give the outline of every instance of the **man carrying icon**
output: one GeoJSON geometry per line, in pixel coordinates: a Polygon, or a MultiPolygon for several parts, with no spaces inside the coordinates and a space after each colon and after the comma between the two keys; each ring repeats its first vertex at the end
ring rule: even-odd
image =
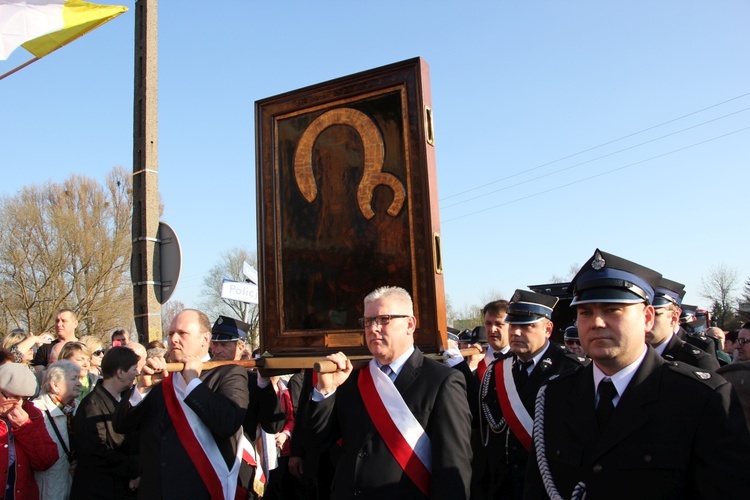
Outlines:
{"type": "Polygon", "coordinates": [[[468,498],[471,472],[471,455],[470,438],[471,416],[466,398],[464,377],[459,372],[426,357],[414,345],[415,318],[411,298],[406,290],[395,287],[382,287],[365,296],[363,325],[368,348],[374,358],[364,368],[356,370],[342,352],[326,357],[338,366],[338,372],[319,375],[310,406],[308,420],[308,440],[312,448],[319,450],[341,438],[341,453],[332,487],[332,499],[369,498],[408,498],[459,499],[468,498]]]}

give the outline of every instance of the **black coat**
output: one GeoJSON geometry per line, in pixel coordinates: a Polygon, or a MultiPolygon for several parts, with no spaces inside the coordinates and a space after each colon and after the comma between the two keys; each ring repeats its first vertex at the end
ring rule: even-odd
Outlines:
{"type": "MultiPolygon", "coordinates": [[[[167,411],[161,383],[153,388],[137,406],[130,406],[129,393],[125,395],[115,411],[114,429],[119,432],[140,431],[140,454],[142,471],[138,497],[146,499],[170,498],[181,499],[189,498],[194,499],[209,498],[209,493],[191,459],[183,446],[167,411]]],[[[230,468],[235,458],[239,438],[248,403],[247,370],[239,366],[229,365],[202,372],[200,378],[203,382],[190,392],[185,402],[211,430],[222,455],[230,468]]]]}
{"type": "MultiPolygon", "coordinates": [[[[357,383],[360,370],[354,370],[348,379],[333,394],[323,401],[310,403],[307,438],[311,450],[322,450],[342,437],[341,457],[338,462],[331,498],[349,500],[354,497],[376,499],[407,499],[426,498],[402,470],[376,430],[363,403],[357,383]]],[[[425,356],[416,348],[404,365],[395,381],[395,386],[411,411],[429,437],[432,449],[431,498],[457,500],[468,498],[471,469],[470,429],[471,417],[467,401],[464,377],[458,372],[425,356]]]]}
{"type": "Polygon", "coordinates": [[[124,435],[113,431],[112,418],[118,403],[100,382],[80,403],[74,419],[74,447],[78,461],[71,490],[71,498],[104,499],[119,499],[135,497],[128,487],[129,480],[139,477],[140,471],[137,451],[137,435],[124,435]]]}
{"type": "Polygon", "coordinates": [[[698,348],[682,340],[676,335],[672,335],[662,354],[663,358],[670,361],[678,361],[708,371],[715,372],[720,366],[717,358],[698,348]]]}
{"type": "MultiPolygon", "coordinates": [[[[522,494],[528,452],[507,426],[499,432],[488,431],[487,446],[488,465],[490,476],[490,487],[489,498],[520,498],[522,494]]],[[[579,367],[589,361],[584,357],[567,353],[560,347],[550,342],[539,363],[535,365],[527,380],[521,385],[517,379],[515,370],[513,371],[516,388],[523,404],[530,416],[534,418],[534,404],[538,390],[550,377],[579,367]]],[[[500,422],[503,416],[498,399],[495,382],[495,371],[502,368],[502,361],[506,358],[515,356],[509,352],[503,359],[494,361],[485,374],[481,390],[482,418],[486,418],[484,412],[489,412],[496,422],[500,422]]],[[[482,424],[486,428],[488,424],[482,424]]]]}
{"type": "MultiPolygon", "coordinates": [[[[544,444],[552,480],[562,498],[569,498],[578,481],[585,482],[587,499],[641,499],[746,498],[750,489],[750,475],[746,470],[750,460],[750,438],[741,410],[731,396],[731,386],[723,378],[689,366],[664,360],[649,346],[648,352],[619,401],[603,432],[598,429],[594,406],[595,393],[592,364],[572,374],[549,382],[545,393],[544,420],[544,444]]],[[[529,461],[524,498],[533,499],[547,498],[535,453],[529,461]]]]}

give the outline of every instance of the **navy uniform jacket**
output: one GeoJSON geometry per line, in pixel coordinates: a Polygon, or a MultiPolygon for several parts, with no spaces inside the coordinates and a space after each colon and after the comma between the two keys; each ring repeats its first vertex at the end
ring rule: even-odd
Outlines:
{"type": "Polygon", "coordinates": [[[670,361],[678,361],[707,371],[715,372],[720,366],[717,358],[698,348],[689,344],[681,339],[676,335],[672,335],[665,348],[662,354],[663,358],[670,361]]]}
{"type": "MultiPolygon", "coordinates": [[[[138,498],[151,499],[167,498],[182,499],[198,499],[209,498],[209,493],[179,438],[168,414],[161,384],[153,387],[141,403],[134,407],[129,404],[130,390],[125,394],[116,409],[113,422],[115,431],[122,433],[140,430],[140,453],[142,470],[138,498]]],[[[185,401],[196,413],[212,432],[222,455],[229,466],[234,462],[242,425],[248,405],[248,382],[246,369],[232,364],[201,372],[200,378],[203,382],[190,392],[185,401]]]]}
{"type": "MultiPolygon", "coordinates": [[[[731,396],[731,386],[723,378],[690,366],[664,360],[649,345],[647,354],[619,401],[604,431],[598,429],[594,406],[595,391],[592,365],[575,372],[550,381],[545,392],[544,421],[544,444],[552,480],[562,498],[569,498],[578,481],[585,482],[587,499],[635,499],[746,498],[750,489],[750,475],[746,470],[750,460],[750,438],[741,410],[731,396]]],[[[534,453],[529,461],[524,499],[547,498],[534,449],[534,453]]]]}
{"type": "MultiPolygon", "coordinates": [[[[491,481],[489,498],[521,498],[528,453],[509,428],[505,426],[499,433],[489,430],[487,449],[488,463],[491,481]]],[[[520,387],[514,369],[513,374],[516,387],[522,402],[530,416],[534,418],[534,404],[538,390],[551,376],[575,369],[588,361],[585,357],[567,353],[560,347],[550,342],[539,363],[535,365],[525,383],[520,387]]],[[[502,359],[492,363],[485,374],[481,389],[482,411],[490,413],[495,422],[500,422],[503,417],[496,390],[495,371],[502,368],[502,359]]],[[[506,357],[514,356],[509,352],[506,357]]],[[[482,417],[486,418],[484,412],[482,417]]]]}
{"type": "MultiPolygon", "coordinates": [[[[354,370],[346,381],[330,396],[323,401],[310,403],[308,418],[307,437],[310,450],[322,450],[340,438],[342,447],[333,484],[331,498],[349,500],[353,498],[388,499],[411,499],[426,498],[403,471],[376,430],[363,403],[357,384],[360,370],[354,370]]],[[[471,469],[470,427],[471,419],[463,376],[457,371],[424,356],[416,349],[404,364],[395,382],[395,386],[411,411],[429,437],[432,449],[431,498],[457,500],[468,498],[471,469]]]]}

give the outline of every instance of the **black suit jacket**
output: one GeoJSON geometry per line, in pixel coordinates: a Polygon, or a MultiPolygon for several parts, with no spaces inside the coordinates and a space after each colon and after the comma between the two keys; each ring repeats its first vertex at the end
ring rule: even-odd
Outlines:
{"type": "MultiPolygon", "coordinates": [[[[129,404],[129,391],[117,406],[113,422],[115,431],[122,433],[140,430],[140,453],[142,470],[138,498],[151,499],[165,498],[186,499],[209,498],[209,493],[193,463],[180,441],[166,408],[161,383],[153,388],[140,404],[134,407],[129,404]]],[[[238,366],[223,366],[211,370],[203,371],[200,376],[202,382],[186,398],[186,403],[210,429],[225,461],[230,467],[234,460],[243,421],[248,403],[248,391],[247,370],[238,366]]]]}
{"type": "MultiPolygon", "coordinates": [[[[320,450],[342,437],[342,446],[332,490],[332,498],[348,500],[355,497],[377,499],[424,498],[423,494],[402,470],[376,430],[363,403],[357,384],[360,370],[354,370],[346,382],[324,401],[310,403],[307,438],[311,449],[320,450]]],[[[471,469],[470,427],[471,417],[467,401],[464,379],[459,372],[424,356],[416,348],[396,378],[395,385],[409,408],[429,436],[432,449],[431,498],[456,500],[468,498],[471,469]]]]}
{"type": "MultiPolygon", "coordinates": [[[[487,453],[490,476],[490,498],[520,498],[522,494],[528,452],[508,427],[497,433],[489,430],[487,445],[487,453]]],[[[514,369],[514,380],[520,398],[529,415],[533,418],[535,401],[538,390],[550,377],[579,367],[588,360],[584,357],[566,353],[562,348],[551,342],[539,362],[535,365],[527,380],[521,385],[517,379],[514,369]]],[[[493,362],[485,376],[481,393],[483,411],[489,411],[497,423],[503,418],[496,390],[496,370],[502,369],[502,361],[506,358],[516,358],[510,351],[503,359],[493,362]]]]}
{"type": "MultiPolygon", "coordinates": [[[[552,479],[563,498],[569,498],[578,481],[585,482],[587,498],[634,499],[745,498],[750,490],[750,475],[745,471],[750,461],[750,438],[741,410],[731,399],[731,386],[722,378],[683,364],[665,361],[649,345],[647,354],[619,401],[604,431],[598,429],[594,406],[595,391],[592,365],[549,382],[545,393],[544,420],[544,443],[552,479]]],[[[534,451],[527,470],[525,499],[547,498],[534,451]]]]}
{"type": "Polygon", "coordinates": [[[698,348],[689,344],[681,339],[676,335],[672,335],[665,348],[662,354],[663,358],[670,361],[678,361],[705,370],[713,372],[719,368],[719,363],[717,358],[698,348]]]}

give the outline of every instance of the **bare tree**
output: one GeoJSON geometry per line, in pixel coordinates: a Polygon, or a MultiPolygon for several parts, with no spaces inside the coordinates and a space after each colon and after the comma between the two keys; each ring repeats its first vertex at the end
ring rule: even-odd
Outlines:
{"type": "Polygon", "coordinates": [[[213,319],[223,315],[240,319],[251,325],[248,341],[253,348],[258,347],[259,310],[257,304],[252,304],[221,298],[221,288],[223,280],[244,281],[243,270],[243,263],[246,262],[254,267],[258,266],[256,254],[240,248],[234,248],[223,253],[218,261],[209,271],[203,281],[201,308],[213,319]]]}
{"type": "Polygon", "coordinates": [[[169,331],[169,327],[172,321],[176,316],[178,314],[186,308],[183,302],[174,300],[170,300],[164,304],[162,308],[162,330],[165,336],[169,331]]]}
{"type": "Polygon", "coordinates": [[[104,185],[85,177],[74,175],[63,182],[25,187],[17,195],[0,199],[0,309],[7,322],[39,332],[52,328],[56,311],[67,306],[78,313],[82,333],[100,335],[119,326],[132,325],[132,288],[129,277],[130,225],[132,194],[130,175],[121,167],[115,167],[107,176],[104,185]]]}
{"type": "Polygon", "coordinates": [[[709,275],[702,278],[702,285],[701,296],[710,301],[712,305],[712,316],[716,321],[719,328],[726,329],[734,322],[736,317],[735,310],[736,299],[734,293],[738,283],[738,277],[737,270],[729,267],[726,264],[722,263],[712,267],[709,271],[709,275]]]}
{"type": "Polygon", "coordinates": [[[575,276],[579,270],[581,266],[576,263],[574,263],[569,266],[568,271],[566,276],[553,275],[548,282],[552,283],[563,283],[572,281],[575,276]]]}

